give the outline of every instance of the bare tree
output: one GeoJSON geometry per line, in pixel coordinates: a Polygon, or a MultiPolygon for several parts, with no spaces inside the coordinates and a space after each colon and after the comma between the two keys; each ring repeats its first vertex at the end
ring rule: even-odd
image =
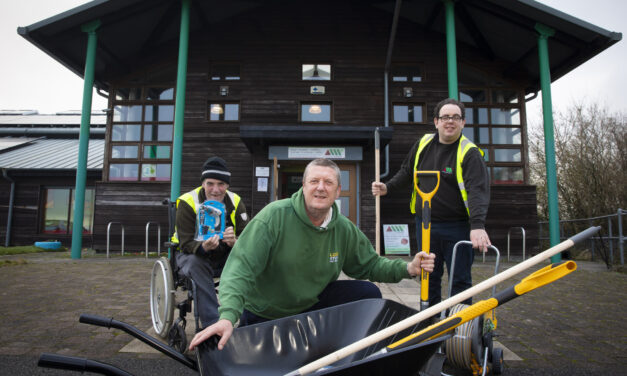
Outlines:
{"type": "MultiPolygon", "coordinates": [[[[627,116],[623,113],[612,113],[595,103],[590,104],[574,104],[565,112],[557,112],[554,116],[554,129],[559,215],[561,219],[587,218],[615,213],[618,208],[627,208],[627,116]]],[[[542,127],[530,127],[529,138],[530,170],[532,182],[537,185],[538,216],[543,220],[548,218],[544,132],[542,127]]]]}

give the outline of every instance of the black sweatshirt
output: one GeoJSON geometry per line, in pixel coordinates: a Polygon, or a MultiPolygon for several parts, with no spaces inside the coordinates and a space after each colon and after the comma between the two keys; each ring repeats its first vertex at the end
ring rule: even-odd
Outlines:
{"type": "MultiPolygon", "coordinates": [[[[456,161],[459,139],[452,144],[440,144],[437,132],[433,139],[423,150],[419,159],[418,170],[435,170],[440,171],[440,187],[431,200],[432,213],[432,222],[444,222],[461,221],[469,219],[456,179],[456,161]]],[[[467,152],[462,163],[463,178],[468,197],[471,229],[484,229],[490,197],[490,188],[488,171],[482,156],[477,148],[472,148],[467,152]]],[[[403,162],[400,169],[386,184],[389,193],[400,190],[411,195],[413,188],[413,167],[420,140],[417,140],[403,162]]],[[[424,192],[431,192],[435,185],[435,179],[425,175],[420,181],[419,187],[424,192]]],[[[422,200],[416,193],[416,213],[420,219],[422,216],[422,200]]]]}

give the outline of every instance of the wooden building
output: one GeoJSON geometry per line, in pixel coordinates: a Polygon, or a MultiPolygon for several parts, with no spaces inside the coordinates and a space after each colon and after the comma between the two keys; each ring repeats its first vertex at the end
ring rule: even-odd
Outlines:
{"type": "MultiPolygon", "coordinates": [[[[243,1],[104,0],[92,2],[33,25],[17,29],[20,34],[82,77],[86,67],[87,25],[92,25],[97,36],[95,86],[110,98],[102,179],[95,183],[94,249],[105,249],[108,223],[124,222],[127,249],[143,249],[147,223],[156,222],[167,229],[166,209],[160,202],[171,195],[172,176],[180,176],[180,193],[198,187],[201,164],[211,153],[225,158],[232,173],[231,190],[239,194],[253,216],[273,199],[286,197],[297,189],[306,162],[318,156],[333,158],[343,171],[341,210],[374,241],[375,209],[369,186],[374,179],[374,131],[378,128],[382,139],[381,171],[384,181],[394,175],[413,143],[424,134],[434,130],[432,113],[437,102],[452,95],[450,83],[455,79],[458,90],[454,94],[467,105],[465,134],[485,151],[492,182],[492,195],[486,228],[496,246],[504,250],[508,230],[513,227],[526,228],[528,253],[537,243],[536,188],[529,184],[525,103],[539,92],[538,39],[548,37],[551,80],[557,79],[621,39],[621,34],[612,33],[531,0],[401,0],[243,1]],[[177,141],[182,142],[180,175],[173,170],[177,141]],[[178,134],[174,110],[184,102],[184,117],[178,134]],[[187,72],[182,87],[176,76],[181,72],[187,72]],[[177,87],[186,91],[177,99],[177,87]],[[179,48],[189,41],[188,51],[179,48]]],[[[382,224],[409,224],[412,249],[417,249],[408,193],[382,198],[382,224]]],[[[512,250],[520,252],[519,239],[512,250]]]]}
{"type": "MultiPolygon", "coordinates": [[[[73,205],[79,143],[80,112],[76,113],[70,112],[47,115],[39,114],[35,111],[0,111],[0,167],[2,174],[0,181],[0,232],[2,240],[1,246],[16,245],[31,245],[37,241],[57,240],[68,246],[71,240],[72,225],[74,218],[72,210],[73,205]]],[[[94,203],[96,182],[102,180],[102,171],[105,143],[106,116],[101,113],[91,116],[89,148],[89,159],[87,163],[87,181],[85,195],[85,207],[82,239],[85,246],[90,247],[93,243],[94,203]]]]}

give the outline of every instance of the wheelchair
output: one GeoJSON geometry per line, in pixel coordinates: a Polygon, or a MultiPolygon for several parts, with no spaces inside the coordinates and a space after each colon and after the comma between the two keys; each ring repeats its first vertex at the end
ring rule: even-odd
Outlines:
{"type": "MultiPolygon", "coordinates": [[[[150,308],[153,327],[157,335],[163,339],[167,339],[168,345],[183,353],[187,350],[187,337],[185,331],[187,323],[186,314],[192,311],[194,306],[194,313],[196,332],[200,329],[199,317],[196,306],[191,303],[196,298],[195,294],[196,290],[194,281],[181,273],[175,257],[178,251],[178,244],[168,241],[163,245],[170,249],[168,257],[161,257],[155,263],[152,270],[150,284],[150,308]],[[179,287],[186,293],[186,298],[181,301],[176,302],[176,292],[179,287]],[[175,306],[178,310],[178,317],[174,319],[175,306]]],[[[173,234],[176,217],[176,202],[166,198],[162,203],[168,206],[168,217],[169,229],[168,234],[173,234]]]]}

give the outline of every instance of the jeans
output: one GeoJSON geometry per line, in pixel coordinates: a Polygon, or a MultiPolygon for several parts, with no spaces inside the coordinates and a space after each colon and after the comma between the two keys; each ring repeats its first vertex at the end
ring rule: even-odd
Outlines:
{"type": "Polygon", "coordinates": [[[198,313],[201,323],[201,327],[206,327],[216,322],[219,318],[218,309],[218,304],[213,277],[220,277],[211,266],[209,259],[181,252],[176,252],[176,260],[182,274],[194,281],[196,288],[195,304],[198,309],[198,313]]]}
{"type": "MultiPolygon", "coordinates": [[[[376,285],[368,281],[354,280],[337,280],[332,282],[322,291],[318,297],[319,301],[309,308],[301,313],[313,311],[354,301],[365,299],[378,298],[379,300],[382,296],[380,291],[376,285]]],[[[249,325],[255,324],[271,320],[256,315],[250,311],[244,310],[240,320],[239,327],[249,325]]]]}
{"type": "MultiPolygon", "coordinates": [[[[429,306],[433,306],[441,301],[441,279],[443,275],[444,263],[446,263],[447,271],[450,274],[450,270],[454,245],[459,241],[464,240],[469,240],[470,228],[468,221],[459,221],[457,222],[431,222],[431,229],[430,252],[436,254],[434,270],[429,276],[429,306]]],[[[471,269],[474,259],[474,251],[470,245],[465,244],[457,247],[451,297],[473,286],[472,285],[471,269]]],[[[416,215],[416,227],[418,244],[420,250],[422,242],[421,218],[416,215]]],[[[472,304],[472,299],[470,298],[462,302],[464,304],[472,304]]]]}

